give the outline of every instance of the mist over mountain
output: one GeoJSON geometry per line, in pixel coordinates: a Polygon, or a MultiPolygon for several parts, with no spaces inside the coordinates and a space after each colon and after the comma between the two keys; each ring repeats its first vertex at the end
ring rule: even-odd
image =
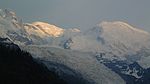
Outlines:
{"type": "Polygon", "coordinates": [[[26,23],[22,22],[22,20],[18,18],[14,12],[7,10],[0,10],[0,38],[8,38],[12,42],[16,43],[21,49],[29,52],[35,59],[39,59],[48,69],[54,71],[55,73],[59,73],[59,77],[64,80],[68,80],[66,82],[70,84],[77,84],[81,83],[90,84],[133,84],[148,84],[150,83],[149,79],[150,75],[148,75],[150,66],[149,57],[150,59],[150,34],[147,32],[134,27],[124,22],[119,21],[107,22],[109,21],[104,21],[92,28],[85,31],[82,31],[76,28],[64,29],[54,25],[44,22],[37,21],[32,23],[26,23]]]}

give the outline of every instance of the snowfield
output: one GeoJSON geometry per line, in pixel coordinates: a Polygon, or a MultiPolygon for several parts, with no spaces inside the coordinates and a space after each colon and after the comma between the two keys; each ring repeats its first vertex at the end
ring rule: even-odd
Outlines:
{"type": "MultiPolygon", "coordinates": [[[[106,21],[102,22],[94,27],[85,31],[82,31],[76,28],[64,29],[48,23],[39,21],[31,23],[23,23],[21,19],[17,17],[14,12],[8,10],[4,10],[0,9],[0,37],[9,39],[13,42],[19,45],[22,49],[31,53],[34,58],[38,59],[44,63],[50,70],[56,70],[64,79],[63,74],[70,75],[73,77],[77,76],[78,79],[83,79],[89,81],[86,83],[105,84],[123,84],[129,81],[129,84],[136,83],[143,83],[143,79],[150,82],[147,78],[144,78],[145,74],[149,73],[150,65],[150,33],[139,29],[132,26],[124,22],[118,21],[108,22],[106,21]]],[[[68,79],[69,84],[74,79],[68,79]]]]}
{"type": "MultiPolygon", "coordinates": [[[[27,50],[29,52],[33,55],[33,57],[45,60],[45,61],[49,61],[55,63],[64,65],[70,68],[75,71],[80,73],[83,78],[90,81],[91,83],[91,84],[95,83],[93,84],[125,84],[125,83],[117,74],[113,72],[109,69],[104,66],[104,65],[99,63],[94,56],[91,55],[93,54],[87,53],[76,51],[60,49],[52,47],[47,47],[31,46],[25,46],[21,48],[24,50],[27,50]]],[[[67,71],[65,74],[69,74],[67,71]]],[[[51,65],[47,65],[48,67],[51,65]]],[[[60,67],[58,66],[58,68],[62,68],[60,67]]]]}

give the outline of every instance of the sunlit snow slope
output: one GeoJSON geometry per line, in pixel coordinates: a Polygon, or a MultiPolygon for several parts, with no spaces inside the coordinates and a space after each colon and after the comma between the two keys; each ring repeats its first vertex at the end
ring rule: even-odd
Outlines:
{"type": "Polygon", "coordinates": [[[127,67],[123,73],[123,74],[132,76],[136,78],[142,78],[143,74],[139,76],[137,71],[142,72],[144,72],[142,70],[150,68],[150,61],[149,63],[150,55],[150,33],[147,32],[139,29],[128,24],[124,22],[118,21],[108,22],[106,21],[102,22],[94,27],[85,31],[80,31],[78,28],[64,29],[56,26],[45,22],[41,22],[39,21],[31,23],[23,23],[21,19],[17,17],[15,13],[11,11],[7,10],[0,10],[0,37],[3,37],[8,38],[12,41],[17,44],[23,49],[30,52],[35,58],[39,58],[44,60],[44,63],[48,66],[46,61],[51,62],[52,62],[64,65],[80,73],[86,79],[91,80],[97,83],[112,84],[112,83],[117,84],[119,79],[119,82],[124,83],[124,81],[116,74],[112,71],[108,69],[109,67],[117,69],[115,68],[117,67],[111,67],[110,65],[114,64],[114,66],[118,66],[117,68],[122,66],[124,65],[127,66],[127,67]],[[99,64],[96,62],[100,61],[100,63],[99,64]],[[109,73],[111,75],[106,75],[109,73]],[[139,70],[137,70],[137,66],[139,70]],[[106,65],[108,68],[105,67],[106,65]],[[133,73],[129,73],[132,72],[133,70],[133,73]],[[104,67],[103,64],[105,65],[104,67]]]}
{"type": "MultiPolygon", "coordinates": [[[[68,74],[74,75],[71,70],[73,70],[73,72],[77,73],[78,77],[86,80],[90,82],[87,83],[94,84],[116,84],[120,83],[121,84],[125,84],[124,80],[118,75],[106,67],[102,64],[99,63],[93,54],[76,51],[64,49],[61,49],[67,47],[67,42],[71,42],[71,38],[81,34],[81,31],[78,29],[63,29],[47,23],[43,22],[25,23],[23,23],[21,19],[18,18],[14,12],[7,10],[0,10],[0,37],[9,39],[13,42],[19,45],[22,49],[31,53],[33,57],[40,60],[50,69],[56,68],[56,72],[58,71],[61,75],[61,73],[68,74]],[[55,66],[51,66],[52,62],[55,66]],[[65,68],[65,67],[69,67],[70,69],[65,68]],[[55,47],[50,47],[53,46],[55,47]]],[[[68,79],[68,83],[73,84],[69,80],[71,79],[68,79]]]]}

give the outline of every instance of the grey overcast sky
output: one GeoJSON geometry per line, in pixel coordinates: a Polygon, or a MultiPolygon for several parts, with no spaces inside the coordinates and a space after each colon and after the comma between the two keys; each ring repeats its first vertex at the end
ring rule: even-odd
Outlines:
{"type": "Polygon", "coordinates": [[[150,32],[150,0],[0,0],[0,8],[4,9],[6,8],[14,10],[16,12],[17,16],[21,17],[24,21],[25,22],[42,21],[47,22],[51,24],[54,24],[60,27],[65,28],[81,28],[85,29],[90,28],[94,26],[102,21],[123,21],[128,23],[135,27],[137,27],[141,29],[143,29],[150,32]]]}

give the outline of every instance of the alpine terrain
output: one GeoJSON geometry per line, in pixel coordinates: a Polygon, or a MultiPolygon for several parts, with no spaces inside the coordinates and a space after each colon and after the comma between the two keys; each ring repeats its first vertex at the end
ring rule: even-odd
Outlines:
{"type": "Polygon", "coordinates": [[[24,23],[21,19],[17,17],[15,13],[11,11],[6,9],[4,10],[0,9],[0,38],[4,40],[9,39],[9,41],[19,46],[21,50],[26,51],[30,53],[34,59],[38,60],[38,62],[42,63],[50,72],[54,72],[57,76],[60,81],[70,84],[150,84],[150,33],[147,32],[134,27],[124,22],[118,21],[108,22],[106,21],[102,22],[94,27],[89,29],[85,31],[81,31],[80,29],[76,28],[64,29],[54,25],[44,22],[37,21],[32,23],[24,23]]]}

